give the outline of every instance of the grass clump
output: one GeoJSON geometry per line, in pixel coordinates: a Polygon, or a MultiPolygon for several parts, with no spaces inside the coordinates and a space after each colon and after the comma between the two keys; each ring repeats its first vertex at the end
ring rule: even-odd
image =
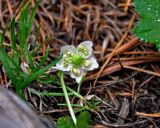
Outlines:
{"type": "Polygon", "coordinates": [[[21,96],[24,97],[23,90],[24,89],[30,85],[33,81],[37,81],[40,77],[41,76],[46,77],[46,81],[49,76],[46,73],[46,71],[56,64],[58,61],[58,59],[53,61],[49,64],[47,66],[43,66],[45,62],[47,59],[49,52],[49,47],[46,51],[46,53],[42,59],[38,63],[35,61],[35,57],[38,53],[41,47],[36,48],[36,44],[38,39],[39,33],[39,28],[36,34],[36,38],[35,38],[32,50],[29,49],[31,49],[31,45],[29,41],[29,40],[31,33],[35,15],[36,15],[36,11],[38,7],[40,0],[38,0],[33,8],[33,9],[29,15],[30,3],[27,3],[22,10],[20,17],[19,24],[19,29],[16,28],[15,17],[13,18],[12,19],[10,26],[10,30],[11,30],[10,34],[11,38],[11,51],[10,53],[5,50],[4,40],[6,29],[5,29],[3,33],[0,37],[0,59],[3,65],[5,70],[9,77],[12,82],[13,86],[16,88],[16,92],[21,96]]]}

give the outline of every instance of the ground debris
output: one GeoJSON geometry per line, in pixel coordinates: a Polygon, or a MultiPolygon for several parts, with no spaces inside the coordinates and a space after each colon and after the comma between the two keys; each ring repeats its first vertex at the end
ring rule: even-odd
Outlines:
{"type": "MultiPolygon", "coordinates": [[[[160,81],[160,68],[159,64],[160,60],[160,54],[153,44],[146,43],[137,39],[133,33],[133,29],[136,23],[139,19],[139,15],[135,12],[133,4],[131,0],[86,0],[42,0],[39,7],[36,15],[35,24],[33,28],[32,37],[34,40],[36,30],[39,24],[41,25],[39,40],[43,45],[43,48],[39,51],[40,55],[44,55],[48,44],[51,49],[46,63],[50,63],[53,59],[59,55],[60,48],[66,44],[78,46],[81,41],[90,40],[94,42],[94,53],[98,60],[100,65],[99,69],[88,74],[80,92],[85,95],[93,95],[99,97],[95,99],[102,102],[93,113],[93,119],[95,128],[143,128],[160,128],[160,89],[159,85],[160,81]]],[[[67,114],[68,109],[58,106],[57,103],[64,103],[64,97],[46,97],[34,95],[30,93],[29,88],[26,92],[29,102],[33,104],[37,110],[41,113],[49,115],[52,121],[56,122],[58,118],[67,114]]],[[[11,0],[13,1],[5,0],[0,0],[0,34],[9,23],[13,15],[16,14],[16,20],[19,20],[20,12],[22,8],[22,4],[21,1],[11,0]]],[[[45,91],[58,92],[61,88],[55,84],[48,84],[44,85],[35,81],[30,87],[41,92],[45,91]]],[[[2,66],[0,68],[0,83],[6,86],[10,86],[10,81],[2,66]]],[[[66,77],[65,82],[70,87],[75,88],[75,82],[68,77],[66,77]]],[[[6,46],[10,46],[11,43],[8,30],[5,39],[6,46]]],[[[71,101],[75,104],[81,102],[74,97],[71,101]]],[[[35,4],[35,0],[31,0],[32,6],[35,4]]]]}

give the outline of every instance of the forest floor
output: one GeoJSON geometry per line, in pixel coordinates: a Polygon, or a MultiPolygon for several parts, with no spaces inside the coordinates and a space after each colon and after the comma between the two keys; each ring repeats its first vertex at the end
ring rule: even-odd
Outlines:
{"type": "MultiPolygon", "coordinates": [[[[92,111],[92,126],[96,128],[115,128],[113,127],[122,128],[160,128],[160,89],[159,85],[160,81],[160,55],[155,46],[155,45],[144,42],[136,38],[133,32],[136,23],[141,17],[134,11],[134,5],[131,0],[83,0],[42,0],[39,6],[35,18],[31,41],[35,38],[35,30],[39,25],[41,26],[39,39],[43,46],[40,52],[43,54],[47,47],[50,47],[48,62],[59,56],[59,52],[61,47],[67,44],[77,46],[81,42],[87,40],[93,41],[94,54],[96,57],[100,66],[97,70],[88,73],[84,82],[81,88],[81,94],[86,97],[93,96],[93,102],[101,102],[92,111]]],[[[52,122],[56,123],[58,118],[69,114],[67,107],[57,105],[57,103],[65,103],[65,99],[62,97],[53,97],[39,96],[31,94],[29,90],[33,89],[41,91],[59,92],[61,88],[54,84],[42,84],[38,82],[33,82],[25,91],[26,95],[28,98],[28,102],[34,106],[38,112],[47,116],[51,119],[52,122]]],[[[22,6],[22,2],[14,0],[0,0],[0,31],[1,33],[10,22],[13,16],[16,15],[16,20],[19,20],[20,13],[22,6]]],[[[0,78],[0,85],[9,86],[10,80],[2,68],[1,67],[0,78]]],[[[76,82],[66,75],[65,80],[65,84],[74,89],[77,88],[76,82]]],[[[72,96],[71,102],[75,104],[79,104],[80,100],[72,96]]],[[[7,30],[6,37],[9,43],[10,38],[7,30]]],[[[35,0],[31,0],[32,6],[35,4],[35,0]]]]}

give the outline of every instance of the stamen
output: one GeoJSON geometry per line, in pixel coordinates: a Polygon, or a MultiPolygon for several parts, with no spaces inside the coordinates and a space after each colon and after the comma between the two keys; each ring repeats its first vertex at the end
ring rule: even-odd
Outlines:
{"type": "Polygon", "coordinates": [[[74,56],[73,55],[73,53],[69,52],[67,52],[67,56],[70,57],[74,56]]]}
{"type": "Polygon", "coordinates": [[[69,52],[67,52],[67,53],[63,55],[64,61],[64,66],[65,68],[68,67],[69,63],[71,63],[71,58],[73,55],[73,53],[69,52]]]}
{"type": "Polygon", "coordinates": [[[63,58],[67,58],[67,54],[65,54],[64,53],[63,58]]]}
{"type": "Polygon", "coordinates": [[[91,62],[89,60],[85,60],[83,64],[83,65],[85,68],[89,68],[91,66],[91,62]]]}
{"type": "Polygon", "coordinates": [[[65,68],[68,67],[69,64],[67,60],[65,58],[64,61],[64,66],[65,68]]]}
{"type": "Polygon", "coordinates": [[[80,76],[80,69],[79,69],[75,67],[74,68],[73,66],[72,71],[76,76],[80,76]]]}
{"type": "Polygon", "coordinates": [[[86,56],[89,54],[88,49],[84,46],[82,44],[78,50],[80,52],[81,52],[86,56]]]}

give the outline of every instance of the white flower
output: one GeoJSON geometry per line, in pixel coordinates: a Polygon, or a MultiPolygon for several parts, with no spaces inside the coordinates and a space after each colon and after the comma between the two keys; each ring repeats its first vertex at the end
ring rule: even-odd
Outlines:
{"type": "Polygon", "coordinates": [[[70,74],[71,78],[75,78],[77,83],[81,83],[80,82],[83,76],[86,71],[90,71],[95,69],[99,67],[99,63],[98,65],[97,61],[93,54],[92,56],[93,48],[92,50],[93,43],[90,41],[83,41],[77,48],[77,49],[72,45],[63,46],[61,49],[60,54],[62,55],[62,59],[56,64],[56,69],[58,69],[64,71],[70,71],[70,74]]]}

